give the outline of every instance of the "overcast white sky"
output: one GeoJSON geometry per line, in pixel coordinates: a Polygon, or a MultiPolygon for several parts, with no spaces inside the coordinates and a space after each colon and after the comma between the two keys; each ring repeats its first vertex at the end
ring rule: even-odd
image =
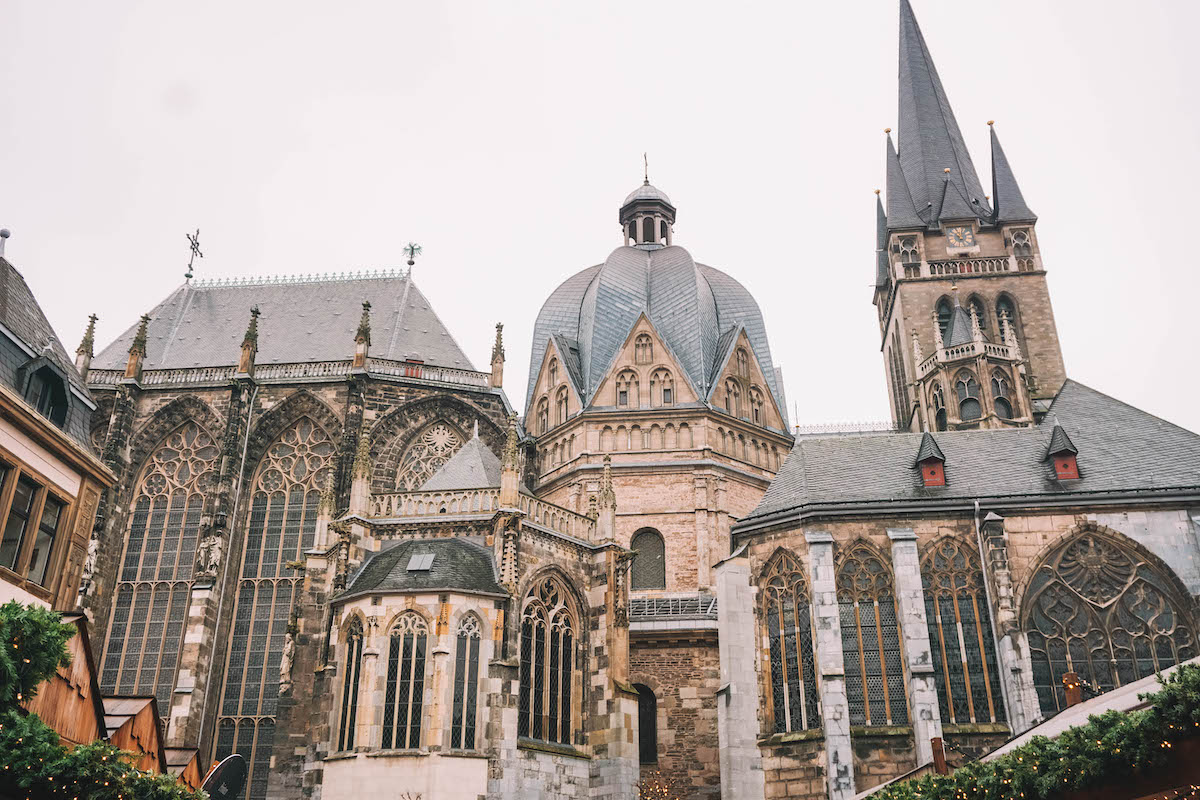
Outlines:
{"type": "MultiPolygon", "coordinates": [[[[616,208],[641,179],[641,153],[649,151],[651,178],[680,209],[675,242],[742,281],[760,302],[799,422],[886,419],[887,394],[873,306],[874,195],[884,180],[884,127],[896,127],[897,0],[842,0],[833,3],[615,2],[70,3],[0,0],[0,225],[13,229],[7,256],[24,273],[71,352],[91,311],[101,314],[97,339],[105,345],[181,283],[188,252],[184,231],[202,230],[200,277],[310,272],[400,265],[409,239],[425,246],[414,277],[479,369],[487,366],[494,322],[506,323],[507,391],[521,407],[533,320],[546,295],[567,276],[606,257],[620,242],[616,208]]],[[[989,185],[986,119],[994,119],[1028,202],[1040,216],[1039,233],[1069,376],[1175,422],[1200,431],[1196,298],[1200,296],[1194,201],[1200,170],[1194,33],[1200,26],[1200,3],[1162,2],[913,0],[916,12],[985,185],[989,185]]],[[[287,335],[287,320],[263,320],[262,336],[287,335]]]]}

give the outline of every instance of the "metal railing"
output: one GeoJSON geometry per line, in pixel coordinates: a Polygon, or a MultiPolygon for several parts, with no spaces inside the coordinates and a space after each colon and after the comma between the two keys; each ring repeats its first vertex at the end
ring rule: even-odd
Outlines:
{"type": "Polygon", "coordinates": [[[717,600],[715,596],[701,593],[691,595],[643,598],[630,598],[629,617],[631,622],[667,621],[672,620],[717,620],[717,600]]]}

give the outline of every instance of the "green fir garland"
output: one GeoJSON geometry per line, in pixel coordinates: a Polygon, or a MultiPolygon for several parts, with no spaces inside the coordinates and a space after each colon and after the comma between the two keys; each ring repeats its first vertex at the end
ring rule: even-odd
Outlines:
{"type": "Polygon", "coordinates": [[[1138,697],[1153,704],[1151,708],[1131,712],[1109,711],[1052,739],[1039,735],[1009,754],[987,762],[975,761],[946,776],[931,775],[890,786],[872,795],[873,800],[1048,800],[1065,792],[1089,790],[1144,775],[1167,761],[1174,743],[1200,735],[1200,666],[1183,665],[1166,678],[1160,677],[1161,689],[1138,697]]]}

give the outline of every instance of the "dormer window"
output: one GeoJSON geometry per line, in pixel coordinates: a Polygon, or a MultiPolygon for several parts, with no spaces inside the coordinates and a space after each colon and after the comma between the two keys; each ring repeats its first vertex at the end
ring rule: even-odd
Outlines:
{"type": "Polygon", "coordinates": [[[930,433],[926,432],[923,436],[914,465],[920,470],[922,483],[925,488],[942,487],[946,485],[945,468],[945,458],[936,441],[930,433]]]}
{"type": "Polygon", "coordinates": [[[1079,478],[1077,459],[1075,454],[1066,453],[1058,456],[1054,457],[1054,465],[1056,476],[1059,480],[1074,480],[1079,478]]]}
{"type": "Polygon", "coordinates": [[[59,426],[65,424],[67,409],[67,391],[63,380],[50,366],[43,366],[32,375],[25,395],[26,399],[40,414],[59,426]]]}
{"type": "Polygon", "coordinates": [[[1080,478],[1077,460],[1078,451],[1062,426],[1056,424],[1052,430],[1050,443],[1047,450],[1046,459],[1052,461],[1057,480],[1076,480],[1080,478]]]}

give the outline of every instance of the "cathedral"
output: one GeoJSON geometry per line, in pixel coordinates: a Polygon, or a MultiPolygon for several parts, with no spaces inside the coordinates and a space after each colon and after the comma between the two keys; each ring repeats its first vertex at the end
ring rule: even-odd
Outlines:
{"type": "Polygon", "coordinates": [[[931,761],[931,741],[978,756],[1058,713],[1068,672],[1102,693],[1200,655],[1200,437],[1069,379],[1061,352],[1034,215],[992,126],[989,190],[976,170],[908,0],[900,0],[898,134],[888,132],[871,277],[893,424],[885,430],[804,432],[793,425],[759,305],[730,269],[701,264],[675,237],[676,205],[647,179],[619,204],[616,249],[552,289],[536,318],[520,408],[506,394],[504,326],[497,323],[490,364],[477,369],[408,270],[185,282],[101,350],[92,319],[74,366],[95,407],[70,423],[117,480],[100,494],[77,603],[87,613],[102,692],[155,698],[168,748],[196,751],[202,765],[238,752],[249,762],[248,800],[405,800],[851,797],[931,761]]]}

